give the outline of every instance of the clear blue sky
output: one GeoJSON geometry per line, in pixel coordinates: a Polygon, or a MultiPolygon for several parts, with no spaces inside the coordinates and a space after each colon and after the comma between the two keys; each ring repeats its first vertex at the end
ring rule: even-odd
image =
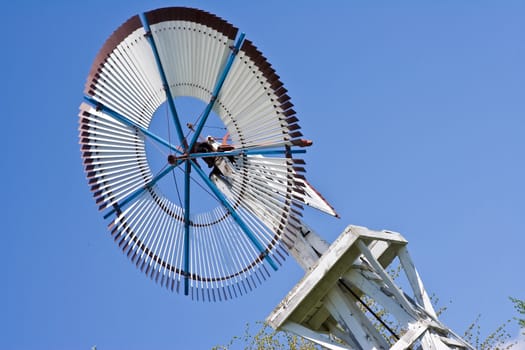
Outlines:
{"type": "Polygon", "coordinates": [[[315,140],[306,157],[309,179],[341,213],[339,221],[309,210],[304,219],[331,242],[349,224],[399,231],[409,240],[409,248],[428,290],[450,305],[442,320],[460,333],[481,313],[482,332],[488,332],[515,314],[508,296],[525,299],[525,182],[525,1],[332,1],[314,2],[250,1],[13,1],[3,5],[0,97],[4,132],[0,140],[4,154],[2,161],[2,261],[0,347],[8,349],[88,349],[95,344],[100,349],[208,349],[243,333],[245,324],[263,320],[300,278],[303,272],[291,258],[273,277],[251,294],[226,303],[198,303],[158,287],[133,267],[115,246],[94,203],[84,176],[78,143],[77,116],[85,79],[100,47],[113,30],[134,14],[164,6],[192,6],[217,14],[242,29],[270,61],[288,89],[306,137],[315,140]]]}

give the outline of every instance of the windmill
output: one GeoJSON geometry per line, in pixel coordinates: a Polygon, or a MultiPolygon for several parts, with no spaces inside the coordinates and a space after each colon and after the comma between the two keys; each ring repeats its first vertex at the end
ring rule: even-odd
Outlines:
{"type": "Polygon", "coordinates": [[[400,234],[349,226],[331,246],[301,220],[303,206],[308,205],[335,217],[337,213],[304,177],[304,161],[300,158],[312,141],[303,139],[293,106],[279,77],[256,46],[231,24],[212,14],[192,8],[172,7],[158,9],[130,18],[108,38],[94,61],[86,83],[84,102],[80,105],[79,124],[81,151],[89,184],[115,242],[137,267],[161,286],[199,300],[216,301],[230,299],[245,294],[269,277],[290,253],[306,271],[305,276],[268,317],[268,323],[275,328],[290,331],[331,349],[412,348],[471,348],[439,321],[406,249],[407,242],[400,234]],[[393,261],[398,261],[407,278],[411,294],[399,287],[386,271],[393,261]],[[368,306],[367,299],[384,308],[400,324],[397,333],[368,306]],[[202,108],[197,112],[181,112],[180,106],[189,102],[199,101],[202,108]],[[389,343],[375,325],[379,321],[396,340],[389,343]],[[160,127],[154,128],[160,118],[159,110],[165,110],[166,118],[160,127]],[[161,154],[154,160],[155,149],[161,154]]]}

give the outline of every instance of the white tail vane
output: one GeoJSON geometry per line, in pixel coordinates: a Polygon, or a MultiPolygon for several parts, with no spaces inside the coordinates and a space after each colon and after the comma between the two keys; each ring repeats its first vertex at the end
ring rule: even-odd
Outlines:
{"type": "Polygon", "coordinates": [[[335,210],[327,201],[308,181],[304,179],[303,181],[304,185],[304,195],[302,200],[305,204],[311,207],[319,210],[325,213],[333,216],[339,218],[339,216],[335,210]]]}
{"type": "Polygon", "coordinates": [[[233,26],[217,16],[197,9],[175,7],[154,10],[129,19],[110,36],[95,59],[86,83],[85,102],[80,105],[80,142],[86,173],[97,204],[109,223],[109,229],[116,243],[137,267],[161,285],[201,300],[224,300],[246,293],[269,276],[269,271],[280,265],[297,235],[303,202],[336,216],[333,210],[308,183],[302,174],[304,161],[295,157],[309,143],[301,139],[300,127],[286,90],[271,66],[251,42],[233,26]],[[207,107],[190,126],[191,136],[184,131],[176,107],[176,99],[182,96],[194,97],[204,102],[207,107]],[[202,142],[201,132],[211,111],[221,120],[231,139],[231,146],[220,145],[212,139],[202,142]],[[154,113],[164,104],[169,107],[178,142],[164,138],[150,129],[154,113]],[[201,211],[193,209],[198,203],[189,203],[197,180],[210,194],[210,202],[218,204],[216,209],[201,211]],[[159,180],[173,176],[183,173],[181,200],[170,198],[161,192],[159,180]],[[162,169],[153,169],[146,152],[146,141],[154,143],[169,154],[162,169]]]}

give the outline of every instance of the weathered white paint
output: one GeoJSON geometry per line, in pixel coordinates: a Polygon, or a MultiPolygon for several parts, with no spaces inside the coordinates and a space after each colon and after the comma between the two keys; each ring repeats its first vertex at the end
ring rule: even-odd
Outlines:
{"type": "Polygon", "coordinates": [[[399,339],[390,349],[405,349],[419,346],[423,349],[474,349],[440,322],[437,318],[421,279],[406,248],[407,242],[399,233],[387,231],[375,231],[362,227],[350,226],[329,246],[312,230],[303,224],[300,231],[304,234],[297,238],[296,244],[291,250],[292,255],[307,272],[300,282],[296,285],[267,318],[268,324],[276,329],[285,330],[306,338],[329,349],[388,349],[389,344],[366,314],[359,300],[366,296],[393,316],[404,333],[396,335],[399,339]],[[386,271],[396,258],[409,282],[410,290],[403,290],[386,271]],[[339,343],[333,344],[332,338],[338,339],[339,343]]]}

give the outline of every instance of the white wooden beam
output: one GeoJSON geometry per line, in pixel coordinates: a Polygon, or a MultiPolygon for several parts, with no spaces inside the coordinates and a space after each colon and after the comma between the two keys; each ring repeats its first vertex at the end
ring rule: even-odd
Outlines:
{"type": "Polygon", "coordinates": [[[426,310],[426,312],[434,318],[437,318],[437,316],[430,299],[423,285],[423,283],[407,250],[406,247],[402,247],[398,252],[398,256],[399,260],[409,282],[414,293],[415,300],[426,310]]]}
{"type": "Polygon", "coordinates": [[[358,237],[352,232],[348,230],[343,232],[322,256],[317,263],[289,293],[267,319],[267,321],[273,328],[277,329],[289,318],[295,322],[302,322],[303,318],[308,314],[309,310],[319,302],[329,291],[357,258],[361,254],[354,244],[358,237]]]}
{"type": "Polygon", "coordinates": [[[361,252],[365,257],[377,274],[379,274],[383,281],[388,287],[388,289],[395,297],[398,302],[401,306],[408,314],[417,319],[417,315],[413,307],[407,299],[403,293],[397,286],[392,279],[373,255],[366,245],[360,240],[358,240],[357,244],[361,252]]]}
{"type": "Polygon", "coordinates": [[[327,336],[313,331],[295,322],[287,321],[282,325],[281,329],[295,334],[323,346],[324,347],[331,350],[347,350],[352,349],[339,343],[338,343],[331,339],[327,336]]]}
{"type": "Polygon", "coordinates": [[[344,276],[344,280],[347,280],[352,285],[359,289],[365,295],[373,299],[378,304],[382,306],[385,310],[389,310],[389,313],[396,317],[397,321],[403,324],[408,324],[418,319],[406,312],[404,308],[397,301],[397,300],[391,297],[384,292],[379,284],[372,281],[366,278],[361,274],[355,270],[351,270],[344,276]]]}
{"type": "Polygon", "coordinates": [[[407,331],[390,349],[393,350],[403,350],[408,348],[428,329],[428,325],[423,322],[420,322],[407,331]]]}
{"type": "Polygon", "coordinates": [[[379,231],[371,230],[365,227],[353,225],[348,225],[345,231],[350,231],[364,239],[377,240],[396,243],[398,244],[405,245],[408,243],[401,234],[396,232],[383,230],[384,231],[379,231]]]}
{"type": "Polygon", "coordinates": [[[388,349],[389,347],[385,339],[381,336],[376,328],[366,316],[360,308],[356,305],[355,300],[352,296],[345,295],[338,287],[332,289],[328,295],[326,304],[333,317],[336,319],[346,332],[351,334],[356,341],[364,349],[388,349]]]}

